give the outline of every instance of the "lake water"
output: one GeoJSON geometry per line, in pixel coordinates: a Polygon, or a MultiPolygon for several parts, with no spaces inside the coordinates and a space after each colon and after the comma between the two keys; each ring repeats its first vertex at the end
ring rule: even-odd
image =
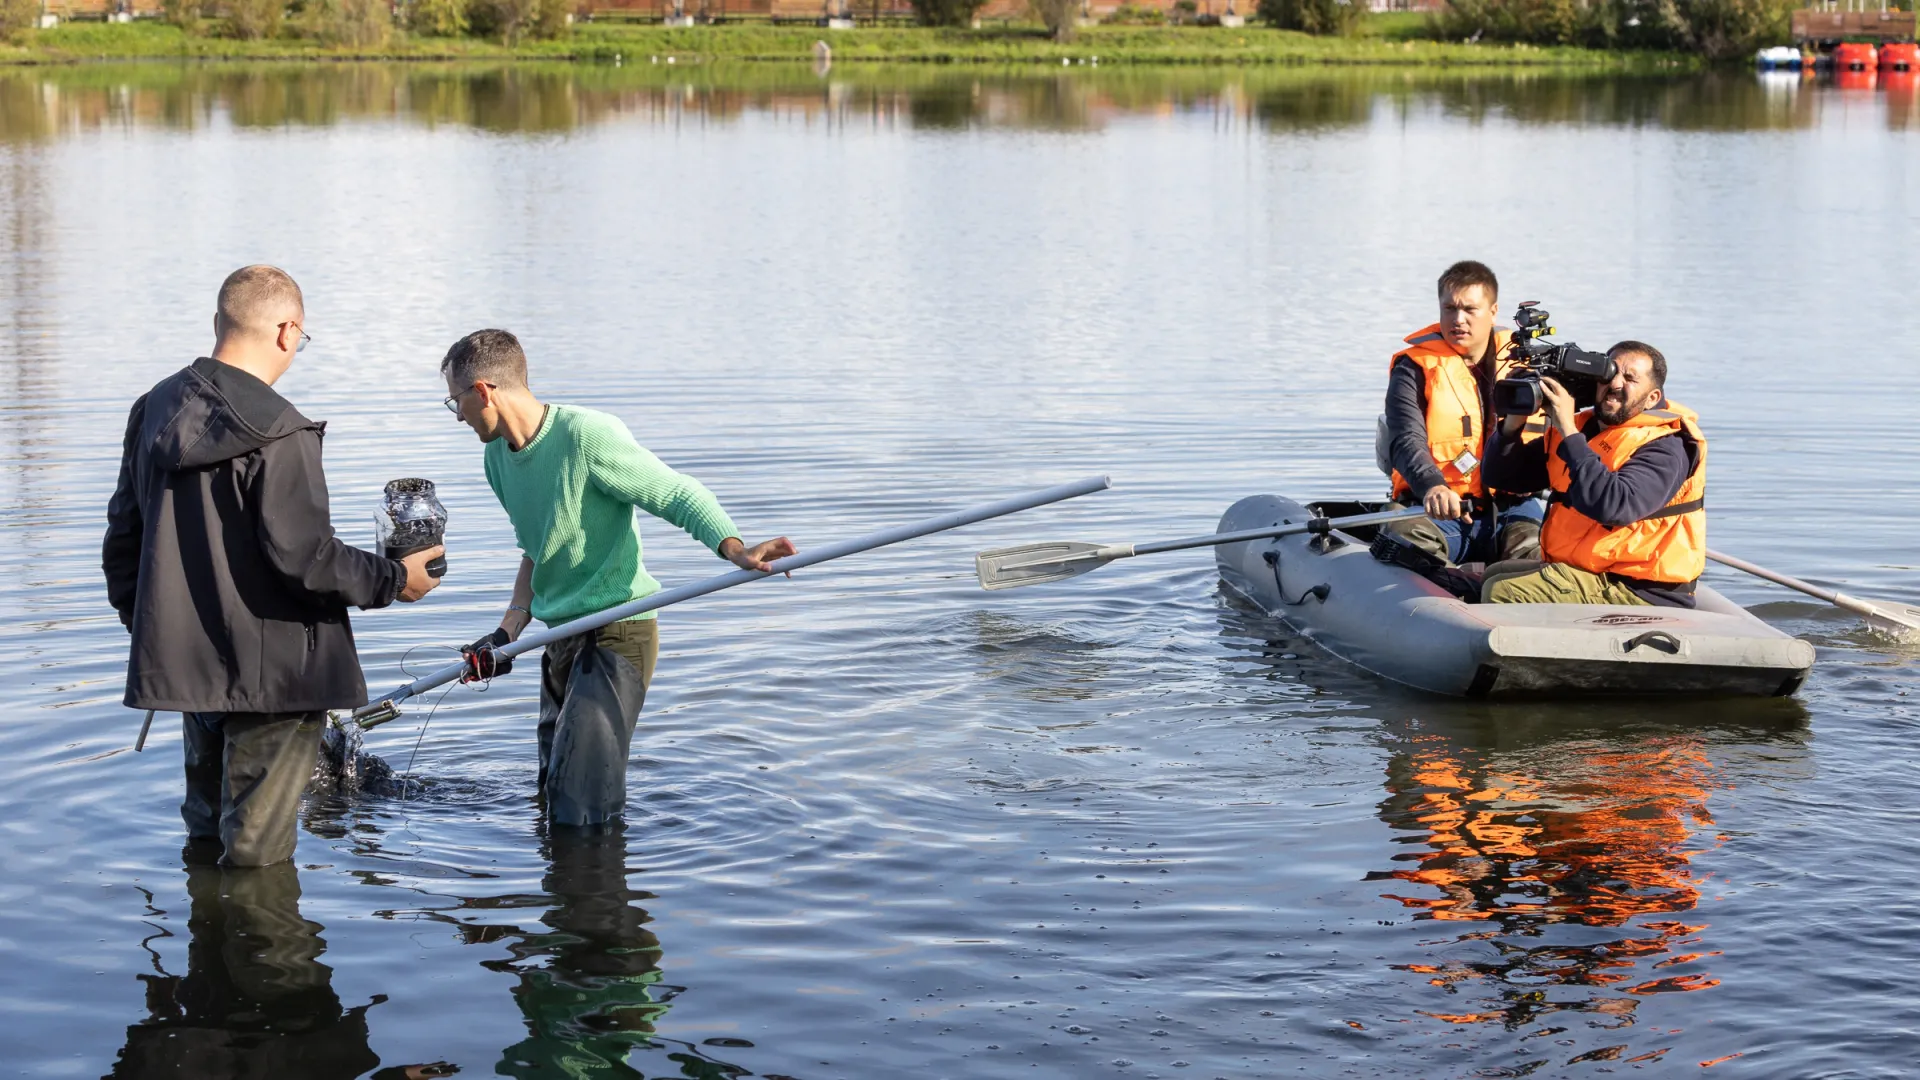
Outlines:
{"type": "MultiPolygon", "coordinates": [[[[1658,344],[1712,439],[1715,547],[1850,590],[1915,601],[1920,115],[1912,85],[1850,88],[1732,75],[1656,80],[1376,71],[1172,72],[717,68],[639,64],[621,68],[93,67],[0,72],[0,866],[0,1072],[28,1077],[176,1075],[344,1077],[435,1062],[512,1077],[1417,1077],[1649,1075],[1900,1077],[1920,1058],[1920,861],[1910,851],[1920,708],[1917,657],[1796,596],[1715,568],[1712,583],[1818,647],[1819,667],[1793,701],[1476,705],[1396,691],[1222,596],[1208,552],[1142,558],[1057,586],[986,595],[972,581],[972,552],[1036,539],[1140,541],[1203,533],[1241,495],[1377,496],[1370,441],[1391,349],[1433,318],[1432,279],[1454,258],[1479,257],[1589,348],[1630,336],[1658,344]],[[539,393],[619,414],[656,453],[711,485],[747,532],[815,545],[1029,488],[1108,472],[1116,490],[689,603],[664,613],[661,668],[635,743],[628,827],[601,839],[543,837],[533,803],[533,676],[424,700],[369,747],[425,783],[416,797],[313,801],[292,869],[226,878],[182,866],[178,719],[162,716],[144,754],[129,751],[141,717],[119,706],[127,640],[106,604],[97,555],[126,406],[152,383],[208,349],[212,295],[225,272],[256,259],[285,265],[306,288],[313,344],[280,388],[324,420],[336,525],[362,544],[384,481],[433,477],[451,510],[451,577],[426,603],[355,618],[376,693],[495,625],[518,558],[469,433],[439,409],[438,357],[465,331],[504,325],[527,343],[539,393]]],[[[671,585],[725,569],[667,525],[644,523],[650,568],[671,585]]]]}

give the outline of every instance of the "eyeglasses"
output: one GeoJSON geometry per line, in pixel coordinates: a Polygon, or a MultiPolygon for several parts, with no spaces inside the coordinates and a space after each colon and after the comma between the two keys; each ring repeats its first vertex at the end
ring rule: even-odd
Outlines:
{"type": "Polygon", "coordinates": [[[479,384],[474,387],[470,387],[452,395],[443,400],[444,407],[457,418],[461,416],[460,409],[458,402],[460,398],[474,390],[479,384]]]}
{"type": "Polygon", "coordinates": [[[296,343],[295,350],[296,354],[302,351],[313,341],[311,337],[300,323],[291,320],[278,325],[282,327],[291,325],[300,331],[300,340],[296,343]]]}

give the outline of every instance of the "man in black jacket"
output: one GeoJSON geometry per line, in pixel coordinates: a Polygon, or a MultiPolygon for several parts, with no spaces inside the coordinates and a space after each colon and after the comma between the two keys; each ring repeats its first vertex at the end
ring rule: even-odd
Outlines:
{"type": "Polygon", "coordinates": [[[358,707],[368,699],[346,611],[349,605],[370,609],[421,598],[438,583],[424,569],[439,547],[396,561],[350,547],[334,536],[321,460],[322,424],[308,420],[272,388],[307,339],[301,290],[283,270],[251,265],[229,275],[219,291],[214,352],[158,383],[131,407],[102,555],[110,601],[133,636],[124,703],[131,708],[183,712],[187,791],[181,810],[191,840],[219,840],[225,866],[260,866],[291,858],[298,801],[313,768],[328,709],[358,707]]]}

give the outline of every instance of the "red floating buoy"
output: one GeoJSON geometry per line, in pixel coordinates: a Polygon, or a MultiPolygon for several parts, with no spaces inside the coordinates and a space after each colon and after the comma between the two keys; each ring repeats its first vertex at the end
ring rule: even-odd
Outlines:
{"type": "Polygon", "coordinates": [[[1874,45],[1867,43],[1846,42],[1836,45],[1831,56],[1835,72],[1860,71],[1875,71],[1878,66],[1878,55],[1874,45]]]}

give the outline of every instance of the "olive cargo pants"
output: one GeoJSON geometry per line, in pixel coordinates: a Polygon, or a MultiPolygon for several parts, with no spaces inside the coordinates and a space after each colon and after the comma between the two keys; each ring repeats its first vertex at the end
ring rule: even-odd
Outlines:
{"type": "Polygon", "coordinates": [[[628,763],[631,741],[658,655],[658,629],[655,619],[626,620],[549,645],[542,656],[541,707],[539,726],[539,786],[545,797],[550,822],[564,825],[601,825],[619,816],[625,807],[628,763]]]}
{"type": "Polygon", "coordinates": [[[221,865],[240,867],[266,866],[290,859],[295,847],[296,820],[300,797],[311,779],[326,718],[326,713],[267,714],[230,712],[183,714],[183,737],[187,791],[181,809],[190,840],[217,841],[222,847],[221,865]]]}
{"type": "Polygon", "coordinates": [[[1566,564],[1527,560],[1514,560],[1489,566],[1482,582],[1482,603],[1573,603],[1648,606],[1648,602],[1619,581],[1566,564]]]}

